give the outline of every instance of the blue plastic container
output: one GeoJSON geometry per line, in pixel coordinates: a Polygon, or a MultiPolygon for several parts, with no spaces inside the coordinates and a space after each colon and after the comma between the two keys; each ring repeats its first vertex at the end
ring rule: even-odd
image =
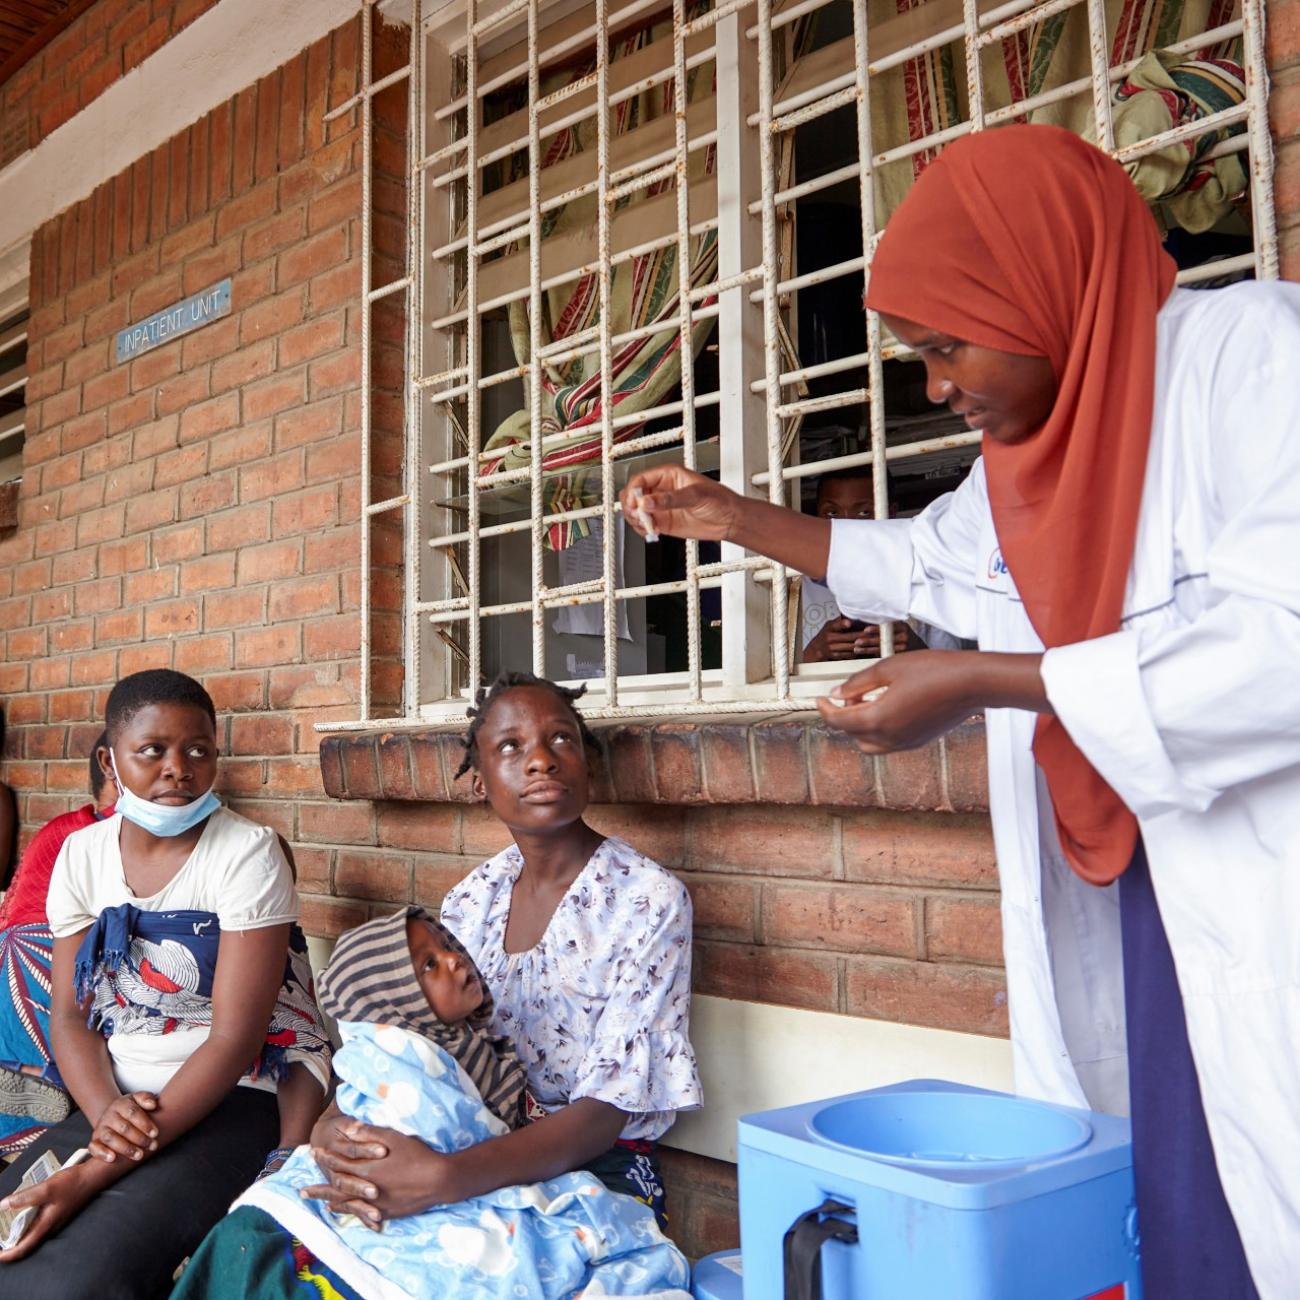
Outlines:
{"type": "Polygon", "coordinates": [[[745,1300],[782,1300],[787,1261],[795,1272],[818,1266],[824,1300],[1141,1300],[1129,1123],[1116,1117],[1048,1105],[941,1081],[919,1080],[845,1097],[746,1116],[739,1123],[739,1181],[745,1300]]]}
{"type": "Polygon", "coordinates": [[[692,1271],[692,1293],[696,1300],[743,1300],[742,1259],[740,1250],[732,1249],[711,1254],[699,1260],[692,1271]]]}

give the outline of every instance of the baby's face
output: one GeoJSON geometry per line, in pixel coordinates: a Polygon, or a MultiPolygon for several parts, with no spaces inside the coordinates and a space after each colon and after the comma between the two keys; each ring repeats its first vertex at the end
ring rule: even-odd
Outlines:
{"type": "Polygon", "coordinates": [[[437,1017],[445,1023],[458,1023],[473,1014],[483,1002],[484,994],[477,970],[467,958],[444,947],[442,937],[428,921],[417,917],[409,917],[406,924],[409,950],[415,973],[428,1002],[437,1017]]]}

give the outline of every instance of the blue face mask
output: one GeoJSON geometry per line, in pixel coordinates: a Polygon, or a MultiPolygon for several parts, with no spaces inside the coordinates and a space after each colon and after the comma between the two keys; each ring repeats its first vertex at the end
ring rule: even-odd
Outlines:
{"type": "Polygon", "coordinates": [[[211,788],[202,796],[184,805],[172,806],[157,804],[136,795],[128,789],[117,773],[115,757],[110,748],[110,758],[119,793],[115,810],[125,818],[155,836],[169,838],[181,834],[190,829],[221,807],[221,803],[211,788]]]}

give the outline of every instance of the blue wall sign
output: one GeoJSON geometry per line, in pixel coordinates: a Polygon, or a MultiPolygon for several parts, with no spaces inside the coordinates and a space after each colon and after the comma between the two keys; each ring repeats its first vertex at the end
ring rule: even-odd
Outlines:
{"type": "Polygon", "coordinates": [[[172,339],[230,314],[232,308],[231,279],[227,279],[118,332],[116,336],[116,359],[118,363],[130,360],[172,339]]]}

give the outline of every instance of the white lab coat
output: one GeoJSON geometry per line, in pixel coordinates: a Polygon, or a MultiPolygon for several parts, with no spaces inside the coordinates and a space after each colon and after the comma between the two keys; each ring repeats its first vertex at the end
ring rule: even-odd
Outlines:
{"type": "MultiPolygon", "coordinates": [[[[1294,1297],[1300,1287],[1300,285],[1248,283],[1214,291],[1177,290],[1160,313],[1154,418],[1140,518],[1120,632],[1045,652],[1042,669],[1049,699],[1075,742],[1139,818],[1157,898],[1175,962],[1216,1162],[1257,1286],[1265,1300],[1294,1297]]],[[[1031,754],[1033,714],[995,708],[986,719],[992,818],[999,864],[1017,1087],[1028,1096],[1116,1111],[1126,1109],[1123,991],[1116,887],[1092,888],[1067,870],[1057,844],[1048,797],[1031,754]]],[[[1041,651],[998,548],[980,461],[962,486],[910,521],[835,522],[827,580],[846,614],[873,620],[919,617],[994,651],[1041,651]]]]}

